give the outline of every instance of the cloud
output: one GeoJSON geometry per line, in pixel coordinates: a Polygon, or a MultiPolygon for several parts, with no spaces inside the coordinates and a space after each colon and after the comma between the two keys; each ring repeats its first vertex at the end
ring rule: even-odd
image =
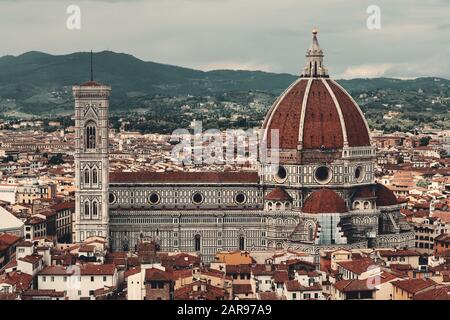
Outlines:
{"type": "Polygon", "coordinates": [[[387,71],[395,65],[387,63],[383,64],[368,64],[356,66],[349,67],[345,69],[344,73],[339,78],[349,79],[354,78],[363,78],[378,77],[385,76],[387,71]]]}
{"type": "Polygon", "coordinates": [[[372,76],[386,75],[400,77],[423,73],[428,75],[450,77],[449,63],[447,50],[450,28],[448,21],[449,1],[439,0],[377,0],[381,10],[381,30],[371,31],[366,28],[367,8],[373,0],[354,0],[338,1],[332,0],[310,1],[286,0],[54,0],[0,0],[0,55],[17,54],[33,50],[59,54],[92,49],[96,51],[109,50],[129,53],[143,60],[161,62],[206,70],[222,68],[251,69],[298,74],[305,62],[305,52],[311,42],[311,30],[315,25],[319,30],[319,41],[325,52],[325,63],[333,77],[372,76]],[[81,30],[69,31],[66,27],[66,6],[75,3],[81,7],[81,30]]]}
{"type": "Polygon", "coordinates": [[[224,61],[217,61],[215,62],[210,62],[205,64],[201,64],[195,67],[204,71],[217,70],[221,70],[225,69],[230,70],[244,70],[259,71],[272,72],[271,65],[255,64],[250,62],[224,61]]]}

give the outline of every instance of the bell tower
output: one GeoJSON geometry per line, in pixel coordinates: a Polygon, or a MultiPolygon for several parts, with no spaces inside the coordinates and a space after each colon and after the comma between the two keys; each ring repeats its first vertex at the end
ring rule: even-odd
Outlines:
{"type": "Polygon", "coordinates": [[[73,242],[79,243],[92,236],[104,237],[108,242],[108,224],[109,220],[108,207],[109,169],[108,148],[109,144],[108,137],[109,132],[108,127],[110,86],[99,83],[93,80],[92,63],[92,51],[91,54],[91,80],[83,84],[72,87],[75,103],[75,126],[76,130],[75,147],[75,203],[75,219],[73,227],[73,242]]]}

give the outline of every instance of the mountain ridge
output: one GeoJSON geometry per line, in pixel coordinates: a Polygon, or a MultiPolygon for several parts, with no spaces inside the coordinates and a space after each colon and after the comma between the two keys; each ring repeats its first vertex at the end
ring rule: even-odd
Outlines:
{"type": "MultiPolygon", "coordinates": [[[[171,96],[188,95],[198,96],[217,95],[229,92],[261,91],[277,96],[294,81],[299,77],[286,73],[273,73],[262,71],[220,69],[205,71],[168,64],[142,60],[128,53],[117,53],[109,50],[93,53],[94,69],[94,77],[97,81],[109,84],[113,89],[111,104],[114,109],[132,110],[141,106],[143,101],[157,95],[171,96]]],[[[55,55],[39,51],[29,51],[16,56],[8,55],[0,57],[0,113],[14,111],[32,114],[55,114],[66,113],[74,106],[70,86],[82,83],[89,79],[90,71],[90,52],[77,52],[66,54],[55,55]]],[[[425,77],[416,79],[372,78],[344,79],[337,81],[351,93],[363,92],[382,89],[404,91],[412,91],[423,90],[438,95],[443,84],[447,91],[450,81],[440,77],[425,77]]]]}

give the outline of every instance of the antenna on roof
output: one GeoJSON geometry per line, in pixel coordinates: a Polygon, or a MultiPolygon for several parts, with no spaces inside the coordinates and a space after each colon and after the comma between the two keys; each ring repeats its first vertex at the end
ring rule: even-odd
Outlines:
{"type": "Polygon", "coordinates": [[[92,50],[91,48],[90,57],[90,63],[91,79],[89,80],[93,81],[93,55],[92,50]]]}

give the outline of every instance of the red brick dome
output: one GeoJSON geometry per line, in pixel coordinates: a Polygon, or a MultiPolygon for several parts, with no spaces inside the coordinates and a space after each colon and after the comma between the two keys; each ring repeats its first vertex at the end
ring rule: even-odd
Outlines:
{"type": "MultiPolygon", "coordinates": [[[[300,78],[281,95],[267,114],[262,129],[268,129],[269,135],[271,129],[279,129],[279,147],[283,149],[297,149],[298,145],[302,149],[341,149],[345,146],[351,147],[370,146],[369,132],[363,115],[358,106],[344,89],[333,80],[320,78],[300,78]]],[[[271,142],[269,137],[268,146],[271,142]]]]}
{"type": "Polygon", "coordinates": [[[379,183],[376,183],[375,193],[377,198],[376,197],[376,202],[377,206],[388,206],[397,205],[398,203],[397,199],[395,195],[392,190],[391,190],[385,186],[379,183]]]}
{"type": "Polygon", "coordinates": [[[312,213],[316,214],[325,213],[343,213],[348,212],[347,206],[344,200],[335,192],[330,189],[326,188],[321,189],[313,192],[305,201],[302,208],[302,212],[307,213],[312,213]]]}
{"type": "Polygon", "coordinates": [[[275,102],[267,114],[262,128],[267,130],[267,138],[268,147],[272,146],[270,137],[272,129],[279,129],[279,145],[280,149],[303,150],[336,150],[345,147],[355,147],[370,146],[369,130],[363,114],[354,100],[337,82],[328,77],[327,70],[323,65],[323,55],[316,38],[317,31],[314,31],[313,44],[307,54],[308,62],[301,77],[290,86],[275,102]]]}

